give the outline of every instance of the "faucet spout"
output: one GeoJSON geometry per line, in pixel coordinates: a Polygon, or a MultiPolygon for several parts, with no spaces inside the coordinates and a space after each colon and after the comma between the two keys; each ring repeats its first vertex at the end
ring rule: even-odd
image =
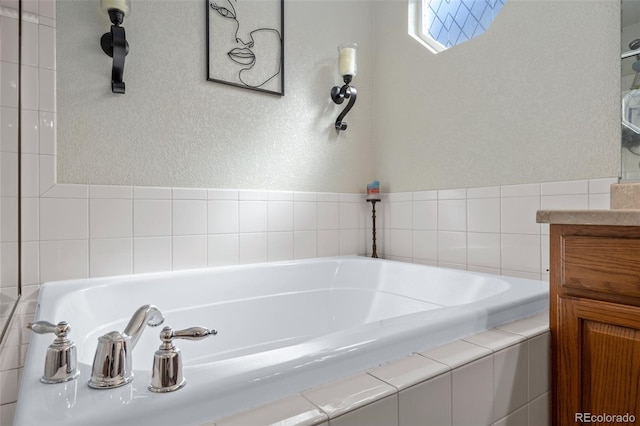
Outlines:
{"type": "Polygon", "coordinates": [[[132,357],[132,351],[141,336],[146,324],[153,327],[164,323],[164,317],[158,308],[153,305],[144,305],[136,310],[123,332],[113,331],[104,335],[99,338],[93,362],[91,377],[89,387],[96,389],[109,389],[125,385],[133,380],[132,357]]]}
{"type": "Polygon", "coordinates": [[[160,325],[164,322],[164,317],[158,308],[153,305],[144,305],[137,309],[136,311],[125,328],[123,334],[130,338],[130,351],[134,348],[142,334],[146,325],[153,327],[160,325]]]}

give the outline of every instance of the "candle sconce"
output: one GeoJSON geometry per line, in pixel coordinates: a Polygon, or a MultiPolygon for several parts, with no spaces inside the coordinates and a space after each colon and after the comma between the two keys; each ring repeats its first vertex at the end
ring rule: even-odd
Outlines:
{"type": "Polygon", "coordinates": [[[100,42],[103,51],[109,56],[113,58],[112,73],[112,93],[125,94],[125,84],[123,81],[123,77],[125,58],[129,50],[129,46],[126,40],[125,31],[121,25],[124,21],[124,17],[129,14],[130,8],[130,0],[101,0],[101,7],[109,16],[112,25],[110,31],[102,36],[100,42]]]}
{"type": "Polygon", "coordinates": [[[350,84],[357,71],[356,52],[357,54],[357,44],[353,43],[343,44],[338,47],[339,57],[339,71],[343,78],[344,83],[343,87],[335,86],[331,89],[331,97],[334,103],[339,105],[343,103],[345,99],[349,100],[347,105],[337,118],[335,124],[336,131],[346,130],[347,124],[343,119],[351,109],[355,103],[357,95],[356,87],[350,86],[350,84]]]}

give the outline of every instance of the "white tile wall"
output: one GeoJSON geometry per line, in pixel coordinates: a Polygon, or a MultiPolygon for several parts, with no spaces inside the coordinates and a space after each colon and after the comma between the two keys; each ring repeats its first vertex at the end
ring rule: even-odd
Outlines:
{"type": "Polygon", "coordinates": [[[487,426],[493,424],[493,391],[494,369],[492,355],[472,362],[452,371],[452,424],[458,426],[478,426],[482,425],[487,426]]]}
{"type": "Polygon", "coordinates": [[[238,201],[237,200],[209,200],[207,213],[208,215],[208,234],[237,233],[239,229],[238,201]]]}
{"type": "Polygon", "coordinates": [[[55,137],[56,131],[55,127],[56,119],[56,114],[50,112],[40,111],[39,116],[39,154],[55,155],[56,151],[55,142],[55,137]]]}
{"type": "Polygon", "coordinates": [[[467,200],[467,230],[470,232],[475,232],[500,233],[500,197],[493,197],[491,198],[485,198],[471,199],[467,200]]]}
{"type": "Polygon", "coordinates": [[[19,74],[18,71],[18,64],[4,61],[0,61],[0,76],[3,76],[0,80],[0,104],[5,107],[17,108],[18,104],[18,93],[17,91],[19,74]]]}
{"type": "MultiPolygon", "coordinates": [[[[22,108],[30,110],[39,110],[39,89],[38,68],[33,66],[22,65],[20,70],[21,88],[21,102],[22,108]]],[[[17,72],[17,67],[14,71],[12,67],[12,71],[17,72]]]]}
{"type": "Polygon", "coordinates": [[[438,205],[438,229],[441,231],[456,231],[465,232],[467,229],[466,200],[439,200],[438,205]]]}
{"type": "Polygon", "coordinates": [[[452,395],[451,382],[451,372],[446,373],[401,391],[398,396],[399,406],[398,422],[400,426],[410,426],[424,424],[427,418],[432,425],[452,425],[451,413],[452,395]]]}
{"type": "Polygon", "coordinates": [[[39,145],[39,116],[38,111],[26,110],[22,112],[21,119],[21,149],[22,153],[38,153],[39,145]]]}
{"type": "Polygon", "coordinates": [[[38,37],[38,24],[33,22],[23,21],[22,28],[22,44],[24,51],[22,58],[22,64],[31,66],[38,67],[38,37]]]}
{"type": "Polygon", "coordinates": [[[368,426],[373,425],[398,426],[398,397],[394,395],[374,402],[360,409],[357,409],[331,420],[329,424],[332,426],[368,426]]]}
{"type": "Polygon", "coordinates": [[[268,218],[267,214],[268,210],[268,205],[267,201],[240,200],[239,205],[239,229],[240,233],[247,233],[266,232],[268,229],[268,218]]]}
{"type": "Polygon", "coordinates": [[[529,426],[551,426],[550,415],[550,392],[548,392],[532,401],[528,406],[529,410],[528,415],[529,426]]]}
{"type": "Polygon", "coordinates": [[[18,177],[17,154],[9,152],[0,152],[0,192],[3,197],[17,197],[17,187],[15,183],[18,177]]]}
{"type": "Polygon", "coordinates": [[[469,232],[467,235],[467,261],[469,265],[500,270],[501,264],[501,242],[499,233],[483,233],[469,232]]]}
{"type": "Polygon", "coordinates": [[[15,108],[0,106],[0,151],[5,152],[17,152],[18,145],[17,140],[18,142],[18,113],[17,108],[15,108]]]}
{"type": "Polygon", "coordinates": [[[268,235],[265,231],[260,233],[241,233],[239,236],[239,263],[243,264],[264,262],[268,262],[268,235]]]}
{"type": "Polygon", "coordinates": [[[329,194],[318,194],[319,196],[317,208],[318,216],[317,224],[319,230],[335,230],[339,228],[339,203],[337,201],[324,201],[320,198],[327,199],[329,194]]]}
{"type": "Polygon", "coordinates": [[[494,421],[501,419],[525,404],[528,400],[528,372],[529,359],[528,342],[509,347],[494,354],[494,405],[493,411],[494,421]]]}
{"type": "Polygon", "coordinates": [[[104,238],[100,239],[91,239],[89,248],[90,252],[89,277],[97,277],[113,275],[129,274],[133,273],[133,242],[131,238],[104,238]]]}
{"type": "Polygon", "coordinates": [[[207,250],[208,244],[207,235],[185,235],[183,236],[173,236],[172,243],[173,260],[172,269],[175,270],[208,267],[208,255],[207,250]]]}
{"type": "Polygon", "coordinates": [[[45,241],[56,240],[74,240],[87,239],[89,234],[88,224],[89,220],[88,209],[88,199],[40,198],[40,239],[45,241]]]}
{"type": "Polygon", "coordinates": [[[550,372],[550,361],[551,357],[550,348],[550,336],[548,332],[544,334],[534,337],[529,341],[529,371],[529,399],[536,398],[550,391],[550,374],[537,374],[534,372],[550,372]]]}
{"type": "Polygon", "coordinates": [[[296,231],[309,231],[317,229],[317,202],[313,201],[301,201],[294,203],[293,229],[296,231]]]}
{"type": "Polygon", "coordinates": [[[18,223],[18,201],[17,197],[2,197],[0,201],[0,241],[5,242],[18,242],[18,233],[15,224],[18,223]]]}
{"type": "Polygon", "coordinates": [[[416,198],[412,204],[413,208],[413,216],[412,214],[413,224],[412,229],[417,230],[429,230],[433,231],[437,230],[438,220],[437,222],[438,214],[438,205],[436,200],[423,200],[418,198],[422,194],[415,193],[416,198]]]}
{"type": "Polygon", "coordinates": [[[293,232],[272,232],[268,234],[268,262],[277,261],[292,260],[294,257],[294,236],[293,232]]]}
{"type": "MultiPolygon", "coordinates": [[[[610,185],[617,182],[617,178],[600,179],[446,190],[388,194],[382,196],[383,201],[376,205],[378,216],[378,254],[382,257],[405,261],[537,279],[548,279],[548,225],[537,224],[535,220],[536,211],[540,209],[562,209],[569,208],[592,209],[608,209],[610,185]]],[[[371,228],[369,216],[366,227],[371,228]]],[[[368,254],[372,250],[367,246],[368,254]]]]}
{"type": "Polygon", "coordinates": [[[90,206],[89,218],[91,239],[108,238],[131,238],[133,234],[133,215],[132,217],[133,205],[132,200],[128,199],[91,199],[89,204],[90,206]]]}
{"type": "Polygon", "coordinates": [[[70,240],[40,241],[39,264],[39,269],[41,282],[85,278],[89,276],[89,253],[88,240],[70,240]]]}
{"type": "Polygon", "coordinates": [[[261,424],[268,424],[313,425],[322,425],[327,426],[328,417],[317,407],[301,396],[294,395],[260,407],[257,409],[240,415],[229,417],[224,420],[215,423],[218,426],[241,426],[261,424]]]}
{"type": "Polygon", "coordinates": [[[267,216],[268,220],[267,228],[269,232],[293,231],[294,214],[293,207],[293,201],[268,201],[267,216]]]}
{"type": "Polygon", "coordinates": [[[466,265],[467,261],[467,235],[465,232],[449,231],[438,231],[438,259],[439,264],[447,263],[448,264],[466,265]]]}
{"type": "Polygon", "coordinates": [[[18,21],[15,16],[0,16],[0,35],[2,36],[0,40],[0,48],[2,52],[1,60],[8,62],[17,63],[18,61],[19,44],[18,21]]]}
{"type": "Polygon", "coordinates": [[[171,200],[134,199],[133,206],[133,233],[134,237],[168,236],[172,235],[172,213],[171,209],[172,205],[171,200]]]}
{"type": "MultiPolygon", "coordinates": [[[[529,424],[528,421],[528,406],[524,406],[519,409],[508,415],[503,418],[495,423],[494,422],[494,426],[521,426],[529,424]]],[[[538,425],[542,426],[542,422],[538,425]]]]}
{"type": "Polygon", "coordinates": [[[535,222],[535,213],[540,207],[540,196],[515,197],[503,197],[501,201],[501,232],[513,234],[531,234],[536,235],[540,233],[540,225],[535,222]]]}
{"type": "Polygon", "coordinates": [[[208,217],[206,200],[178,200],[174,199],[172,203],[172,235],[207,235],[207,225],[208,217]]]}
{"type": "Polygon", "coordinates": [[[294,231],[294,259],[299,259],[312,258],[317,256],[318,248],[318,240],[316,231],[294,231]]]}
{"type": "Polygon", "coordinates": [[[172,240],[171,236],[159,236],[157,237],[137,237],[133,239],[133,272],[137,273],[168,271],[172,270],[172,240]]]}
{"type": "Polygon", "coordinates": [[[207,239],[207,261],[208,266],[216,266],[233,265],[239,263],[239,239],[238,234],[233,233],[231,234],[223,234],[209,235],[207,239]]]}

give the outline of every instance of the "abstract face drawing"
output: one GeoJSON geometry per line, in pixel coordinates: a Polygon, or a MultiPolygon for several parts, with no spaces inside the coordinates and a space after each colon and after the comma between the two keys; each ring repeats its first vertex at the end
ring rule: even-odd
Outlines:
{"type": "Polygon", "coordinates": [[[209,78],[237,85],[277,92],[282,92],[280,77],[282,60],[282,37],[279,30],[280,8],[274,9],[274,5],[280,7],[280,1],[211,0],[207,0],[209,17],[209,78]]]}

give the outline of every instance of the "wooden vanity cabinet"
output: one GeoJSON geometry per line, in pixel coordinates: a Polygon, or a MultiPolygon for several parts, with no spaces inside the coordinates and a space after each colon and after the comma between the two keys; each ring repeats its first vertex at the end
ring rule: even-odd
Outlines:
{"type": "MultiPolygon", "coordinates": [[[[552,420],[555,426],[582,424],[586,415],[624,415],[635,416],[635,420],[640,424],[640,226],[569,225],[551,224],[550,231],[550,324],[552,340],[552,420]]],[[[607,422],[607,424],[637,424],[633,421],[607,422]]]]}

